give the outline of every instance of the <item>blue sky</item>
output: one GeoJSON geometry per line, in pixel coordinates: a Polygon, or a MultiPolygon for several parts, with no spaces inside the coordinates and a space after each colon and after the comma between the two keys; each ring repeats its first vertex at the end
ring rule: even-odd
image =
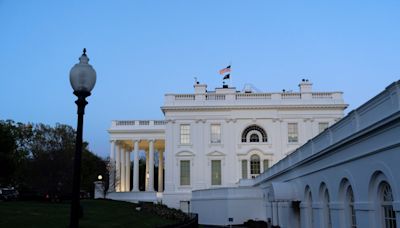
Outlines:
{"type": "Polygon", "coordinates": [[[192,92],[193,77],[207,84],[209,89],[221,86],[221,78],[217,71],[232,62],[232,71],[230,85],[242,89],[244,84],[251,83],[260,90],[268,92],[296,89],[301,78],[308,78],[313,82],[315,91],[343,91],[345,100],[350,105],[347,111],[355,108],[375,95],[392,82],[400,79],[400,1],[246,1],[242,0],[218,1],[177,1],[173,0],[153,1],[34,1],[0,0],[0,104],[0,119],[11,119],[22,122],[44,123],[52,125],[58,122],[76,126],[76,112],[75,99],[69,81],[69,70],[78,60],[83,48],[87,48],[90,62],[97,71],[97,82],[86,109],[84,131],[84,139],[88,141],[92,150],[101,156],[107,156],[109,152],[108,129],[113,119],[162,119],[163,95],[168,92],[185,93],[192,92]]]}

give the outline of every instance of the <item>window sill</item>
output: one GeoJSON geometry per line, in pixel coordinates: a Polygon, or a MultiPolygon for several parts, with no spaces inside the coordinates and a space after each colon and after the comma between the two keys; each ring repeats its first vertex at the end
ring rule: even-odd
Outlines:
{"type": "Polygon", "coordinates": [[[210,185],[211,188],[219,188],[223,187],[222,184],[218,184],[220,185],[210,185]]]}
{"type": "Polygon", "coordinates": [[[193,144],[189,143],[191,144],[178,144],[178,147],[193,147],[193,144]]]}

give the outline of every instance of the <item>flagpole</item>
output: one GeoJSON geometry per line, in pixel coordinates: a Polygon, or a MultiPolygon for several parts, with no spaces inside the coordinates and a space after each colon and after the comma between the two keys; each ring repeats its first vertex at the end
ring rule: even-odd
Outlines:
{"type": "Polygon", "coordinates": [[[231,68],[231,64],[229,65],[228,66],[224,68],[219,71],[220,75],[223,75],[222,83],[222,85],[223,83],[222,88],[226,88],[230,85],[225,85],[225,81],[226,79],[230,79],[231,68]]]}
{"type": "MultiPolygon", "coordinates": [[[[229,73],[230,74],[228,79],[229,81],[230,84],[230,80],[231,76],[230,78],[232,71],[232,69],[231,70],[229,73]]],[[[231,66],[231,69],[232,67],[232,59],[231,61],[230,59],[229,66],[231,66]]],[[[228,86],[229,86],[229,85],[228,84],[228,86]]]]}

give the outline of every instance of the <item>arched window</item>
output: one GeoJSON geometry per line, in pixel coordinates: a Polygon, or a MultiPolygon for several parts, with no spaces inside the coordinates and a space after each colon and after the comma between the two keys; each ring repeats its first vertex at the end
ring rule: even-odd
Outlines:
{"type": "Polygon", "coordinates": [[[250,142],[259,142],[259,138],[258,134],[254,133],[250,135],[250,142]]]}
{"type": "Polygon", "coordinates": [[[306,214],[306,218],[307,222],[306,226],[309,227],[313,227],[313,218],[312,201],[312,195],[311,190],[309,186],[306,187],[305,195],[305,199],[306,207],[305,206],[306,214]]]}
{"type": "Polygon", "coordinates": [[[267,135],[264,129],[257,125],[251,125],[244,130],[242,134],[242,142],[267,142],[267,135]]]}
{"type": "Polygon", "coordinates": [[[383,227],[391,228],[395,228],[396,226],[396,219],[395,212],[393,209],[393,200],[391,188],[389,184],[385,181],[383,181],[380,185],[379,189],[380,201],[382,213],[383,223],[383,227]]]}
{"type": "Polygon", "coordinates": [[[321,192],[322,200],[322,206],[324,222],[325,226],[323,227],[332,228],[332,223],[329,204],[330,203],[330,199],[328,190],[325,184],[322,184],[320,194],[321,192]]]}
{"type": "Polygon", "coordinates": [[[352,188],[350,185],[348,185],[346,193],[346,198],[345,202],[346,210],[350,227],[355,228],[357,227],[356,222],[356,216],[354,206],[354,196],[352,188]]]}
{"type": "Polygon", "coordinates": [[[255,154],[251,156],[250,161],[250,174],[254,175],[255,174],[260,174],[260,157],[257,155],[255,154]]]}

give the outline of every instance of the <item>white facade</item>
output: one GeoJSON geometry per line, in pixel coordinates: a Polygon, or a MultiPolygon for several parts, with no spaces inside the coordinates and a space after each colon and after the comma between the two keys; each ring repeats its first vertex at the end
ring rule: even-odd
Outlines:
{"type": "Polygon", "coordinates": [[[242,92],[230,87],[218,88],[213,91],[207,91],[207,85],[195,83],[193,94],[166,94],[164,104],[161,108],[165,116],[165,120],[155,121],[113,121],[109,130],[111,142],[111,158],[115,165],[115,171],[111,178],[116,180],[115,192],[108,194],[110,198],[132,201],[142,200],[144,194],[146,199],[160,200],[169,206],[177,208],[188,207],[187,203],[192,200],[192,190],[237,187],[240,179],[252,179],[318,134],[325,128],[332,125],[343,117],[343,111],[347,106],[343,101],[341,92],[313,92],[311,83],[304,80],[299,84],[299,92],[261,93],[248,90],[242,92]],[[138,192],[138,172],[135,168],[139,151],[146,151],[146,192],[138,192]],[[161,161],[164,157],[165,180],[159,180],[159,186],[164,182],[164,188],[159,189],[158,195],[154,191],[154,172],[162,173],[162,167],[155,171],[153,167],[155,155],[161,161]],[[130,151],[134,154],[133,174],[128,171],[131,158],[130,151]],[[132,189],[129,181],[133,181],[132,189]]]}
{"type": "Polygon", "coordinates": [[[241,187],[227,188],[218,190],[197,190],[192,193],[192,205],[193,211],[199,213],[199,223],[204,224],[212,224],[225,225],[230,224],[229,218],[233,219],[233,224],[239,224],[249,219],[264,220],[271,220],[272,224],[282,227],[312,227],[316,228],[331,227],[399,227],[400,205],[400,80],[390,85],[381,93],[357,109],[352,111],[344,118],[277,163],[268,170],[254,179],[241,182],[241,187]],[[233,210],[229,207],[223,206],[241,198],[240,212],[233,210]],[[214,205],[213,209],[220,212],[218,216],[208,213],[208,205],[214,205]],[[256,192],[249,200],[249,189],[256,192]]]}

